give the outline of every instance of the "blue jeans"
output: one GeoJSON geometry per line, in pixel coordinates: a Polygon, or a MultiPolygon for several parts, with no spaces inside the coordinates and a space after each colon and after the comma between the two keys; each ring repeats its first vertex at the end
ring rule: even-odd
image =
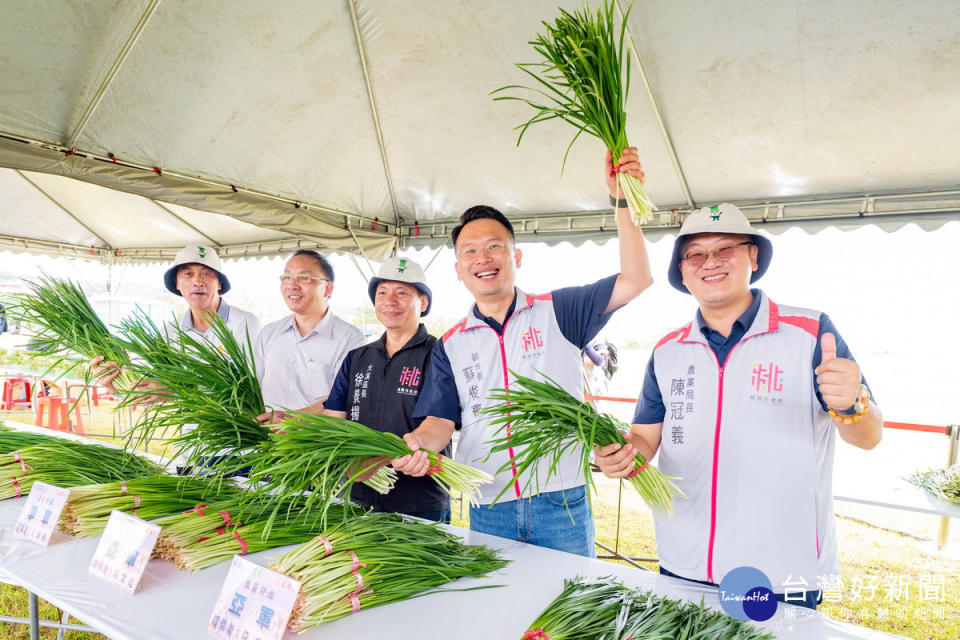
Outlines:
{"type": "Polygon", "coordinates": [[[469,512],[471,530],[511,539],[535,545],[594,558],[596,554],[594,543],[594,523],[585,485],[571,489],[546,493],[530,498],[498,503],[491,505],[471,506],[469,512]]]}
{"type": "MultiPolygon", "coordinates": [[[[810,590],[805,592],[802,600],[792,595],[790,602],[788,604],[804,607],[809,609],[816,610],[818,605],[822,602],[822,592],[819,590],[810,590]]],[[[687,578],[680,576],[661,567],[659,570],[662,575],[678,578],[686,581],[709,586],[717,587],[719,585],[706,581],[701,581],[687,578]]],[[[778,602],[785,602],[785,594],[773,594],[778,602]]]]}

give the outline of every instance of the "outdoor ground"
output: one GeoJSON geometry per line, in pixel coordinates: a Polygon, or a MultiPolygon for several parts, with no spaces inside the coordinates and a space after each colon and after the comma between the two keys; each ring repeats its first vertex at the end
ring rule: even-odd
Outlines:
{"type": "MultiPolygon", "coordinates": [[[[937,517],[837,502],[837,527],[842,568],[840,576],[834,576],[820,610],[832,618],[921,640],[954,640],[960,636],[960,524],[955,519],[946,551],[938,551],[935,544],[939,521],[937,517]]],[[[657,556],[651,513],[629,486],[621,490],[616,482],[598,476],[599,493],[593,503],[599,541],[627,556],[650,558],[657,556]],[[622,499],[618,526],[618,497],[622,499]]],[[[0,615],[27,617],[27,598],[25,590],[0,584],[0,615]]],[[[104,436],[113,435],[115,420],[109,404],[94,411],[92,423],[84,410],[85,427],[88,435],[101,434],[106,441],[117,442],[104,436]]],[[[17,640],[29,638],[27,627],[0,624],[0,638],[17,640]]],[[[32,415],[25,412],[0,413],[0,417],[32,423],[32,415]]],[[[41,615],[51,620],[58,612],[48,603],[41,603],[41,615]]],[[[66,639],[103,638],[97,634],[66,632],[66,639]]],[[[454,503],[454,525],[467,526],[467,522],[454,503]]],[[[149,451],[163,454],[162,443],[151,443],[149,451]]],[[[41,638],[56,639],[55,630],[42,630],[41,638]]],[[[652,570],[657,570],[656,560],[640,563],[652,570]]]]}

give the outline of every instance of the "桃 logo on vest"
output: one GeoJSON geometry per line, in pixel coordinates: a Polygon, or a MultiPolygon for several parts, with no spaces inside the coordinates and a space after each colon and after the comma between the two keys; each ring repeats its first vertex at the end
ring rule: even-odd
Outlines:
{"type": "Polygon", "coordinates": [[[544,346],[544,342],[542,336],[542,332],[534,327],[529,327],[527,331],[521,334],[523,351],[529,355],[539,355],[540,351],[544,346]]]}
{"type": "Polygon", "coordinates": [[[750,400],[775,405],[783,405],[782,393],[784,389],[784,371],[775,363],[771,362],[767,364],[754,363],[750,381],[751,391],[750,400]]]}
{"type": "Polygon", "coordinates": [[[397,389],[397,393],[412,395],[417,395],[419,386],[421,381],[422,373],[420,369],[416,366],[410,367],[404,366],[401,371],[398,383],[400,385],[397,389]]]}

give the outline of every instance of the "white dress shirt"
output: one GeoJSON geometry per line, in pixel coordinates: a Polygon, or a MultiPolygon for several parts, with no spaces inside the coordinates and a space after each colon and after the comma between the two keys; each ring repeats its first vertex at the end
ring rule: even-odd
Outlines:
{"type": "Polygon", "coordinates": [[[266,408],[296,410],[313,404],[327,397],[344,358],[349,351],[365,343],[364,334],[357,328],[336,316],[329,310],[314,329],[302,338],[292,315],[264,326],[254,344],[254,358],[266,408]]]}

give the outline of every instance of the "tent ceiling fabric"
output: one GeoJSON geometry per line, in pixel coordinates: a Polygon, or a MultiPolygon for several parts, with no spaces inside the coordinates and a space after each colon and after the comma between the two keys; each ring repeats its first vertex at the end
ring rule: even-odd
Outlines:
{"type": "MultiPolygon", "coordinates": [[[[600,179],[600,143],[584,137],[573,147],[562,176],[560,160],[574,130],[560,123],[534,126],[518,148],[513,127],[530,116],[524,104],[491,101],[490,90],[525,79],[512,63],[535,60],[528,41],[561,7],[578,9],[580,1],[365,0],[264,2],[252,0],[92,0],[58,3],[0,0],[0,166],[24,171],[0,176],[3,200],[30,197],[29,204],[0,202],[0,239],[36,239],[36,246],[88,248],[139,259],[162,259],[178,246],[205,237],[245,255],[282,252],[300,243],[382,259],[398,246],[441,243],[459,212],[475,203],[493,204],[519,223],[522,238],[549,242],[607,237],[614,227],[600,179]],[[146,197],[139,198],[75,187],[39,174],[55,174],[146,197]],[[38,189],[59,193],[47,205],[32,196],[38,189]],[[27,206],[40,224],[26,223],[27,206]]],[[[795,224],[808,229],[873,223],[892,228],[913,220],[931,228],[960,216],[960,88],[960,29],[955,0],[737,1],[721,3],[680,0],[673,2],[635,2],[628,27],[636,50],[631,81],[629,140],[641,149],[650,196],[662,209],[649,234],[673,231],[692,206],[734,201],[773,232],[795,224]],[[646,92],[638,60],[652,90],[646,92]]]]}

